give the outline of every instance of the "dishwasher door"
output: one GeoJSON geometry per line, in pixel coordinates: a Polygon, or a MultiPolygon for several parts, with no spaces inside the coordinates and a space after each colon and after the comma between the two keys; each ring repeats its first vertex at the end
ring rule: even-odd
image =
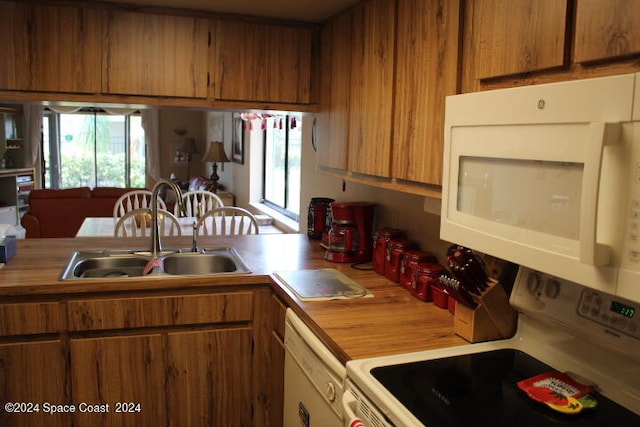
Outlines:
{"type": "Polygon", "coordinates": [[[285,350],[284,409],[283,413],[284,427],[341,427],[344,421],[341,402],[346,372],[345,368],[291,309],[287,309],[285,335],[285,350]]]}

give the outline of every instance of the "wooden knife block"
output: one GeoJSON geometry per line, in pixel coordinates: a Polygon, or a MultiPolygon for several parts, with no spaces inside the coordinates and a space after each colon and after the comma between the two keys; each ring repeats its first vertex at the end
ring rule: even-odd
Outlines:
{"type": "Polygon", "coordinates": [[[454,319],[454,332],[469,342],[473,343],[508,338],[512,337],[516,331],[517,323],[517,312],[513,309],[509,303],[509,299],[502,286],[497,282],[491,281],[488,288],[480,298],[479,304],[474,310],[460,303],[456,304],[454,319]]]}

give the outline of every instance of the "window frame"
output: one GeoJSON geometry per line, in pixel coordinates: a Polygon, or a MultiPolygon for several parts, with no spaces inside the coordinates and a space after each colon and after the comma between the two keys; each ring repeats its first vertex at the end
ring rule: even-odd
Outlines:
{"type": "Polygon", "coordinates": [[[291,114],[283,115],[284,125],[285,150],[284,157],[284,206],[281,206],[277,203],[266,198],[267,166],[267,156],[268,132],[276,130],[275,125],[270,127],[268,122],[263,130],[262,171],[262,182],[261,203],[283,215],[299,223],[300,214],[290,210],[289,190],[290,184],[290,143],[291,119],[295,118],[296,122],[296,126],[302,126],[302,118],[301,114],[291,114]]]}
{"type": "MultiPolygon", "coordinates": [[[[94,126],[96,122],[98,114],[110,114],[103,109],[95,107],[85,107],[71,113],[59,112],[46,108],[43,115],[43,125],[46,120],[48,127],[48,137],[46,140],[43,128],[41,143],[41,164],[42,168],[41,181],[42,188],[47,188],[47,178],[50,185],[48,188],[57,189],[63,188],[61,170],[62,166],[60,124],[60,117],[64,114],[93,114],[94,126]],[[45,158],[45,146],[48,146],[48,158],[45,158]]],[[[124,127],[123,131],[124,137],[124,173],[123,177],[124,183],[124,188],[132,187],[131,178],[132,147],[131,122],[131,116],[141,116],[141,111],[137,111],[130,114],[114,114],[124,117],[124,127]]],[[[94,149],[93,161],[94,163],[93,174],[93,180],[98,187],[98,154],[94,149]]],[[[148,174],[147,167],[146,156],[148,149],[148,145],[145,137],[144,145],[145,149],[144,173],[145,181],[148,174]]]]}

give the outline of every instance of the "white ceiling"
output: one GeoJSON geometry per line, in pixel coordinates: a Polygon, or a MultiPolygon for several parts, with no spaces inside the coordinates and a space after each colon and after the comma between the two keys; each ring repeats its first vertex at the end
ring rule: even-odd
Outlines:
{"type": "Polygon", "coordinates": [[[115,3],[125,3],[130,4],[200,10],[211,12],[238,14],[310,22],[321,22],[354,4],[360,0],[228,0],[106,0],[115,3]]]}

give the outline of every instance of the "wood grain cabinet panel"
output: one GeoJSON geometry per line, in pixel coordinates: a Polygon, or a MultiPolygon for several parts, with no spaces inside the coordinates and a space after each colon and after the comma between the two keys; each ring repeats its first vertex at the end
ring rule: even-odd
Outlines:
{"type": "Polygon", "coordinates": [[[331,19],[324,24],[321,31],[321,52],[320,67],[322,71],[320,76],[319,109],[317,128],[317,164],[321,167],[332,169],[347,170],[347,162],[350,90],[352,76],[351,69],[352,29],[353,17],[350,10],[331,19]]]}
{"type": "Polygon", "coordinates": [[[213,89],[215,99],[234,101],[251,101],[307,104],[311,102],[312,51],[314,31],[313,27],[278,25],[244,21],[220,20],[215,23],[215,51],[213,67],[215,69],[213,89]]]}
{"type": "Polygon", "coordinates": [[[190,427],[207,426],[245,426],[254,425],[252,411],[253,404],[252,387],[251,330],[247,328],[236,329],[169,333],[167,339],[167,407],[170,425],[190,427]]]}
{"type": "Polygon", "coordinates": [[[70,343],[71,370],[73,401],[109,405],[109,412],[100,413],[74,412],[74,426],[84,427],[107,426],[155,427],[168,425],[166,393],[165,385],[170,374],[167,370],[164,358],[164,342],[161,334],[151,334],[119,337],[106,337],[82,339],[72,339],[70,343]],[[134,403],[119,408],[128,412],[117,412],[118,403],[134,403]]]}
{"type": "Polygon", "coordinates": [[[442,185],[443,136],[445,97],[457,93],[459,75],[458,71],[460,16],[460,2],[456,0],[442,0],[425,2],[421,0],[398,0],[395,105],[394,111],[393,160],[392,177],[402,180],[435,185],[442,185]]]}
{"type": "Polygon", "coordinates": [[[252,317],[252,302],[253,294],[249,292],[228,293],[176,296],[140,297],[133,298],[70,300],[68,304],[69,330],[76,331],[97,330],[197,324],[250,321],[252,317]]]}
{"type": "Polygon", "coordinates": [[[56,302],[36,302],[34,303],[26,303],[4,304],[0,304],[0,336],[43,334],[62,332],[66,326],[62,321],[62,315],[60,309],[60,304],[56,302]]]}
{"type": "Polygon", "coordinates": [[[55,414],[45,413],[43,406],[45,402],[62,405],[71,404],[72,400],[69,395],[66,372],[66,355],[65,348],[62,342],[57,340],[45,341],[21,342],[0,344],[0,400],[3,406],[8,403],[23,403],[20,407],[23,413],[8,413],[4,408],[0,409],[0,426],[26,427],[55,426],[53,427],[72,426],[71,414],[59,413],[55,414]],[[24,413],[27,409],[35,409],[34,404],[38,404],[38,412],[24,413]]]}
{"type": "Polygon", "coordinates": [[[206,98],[208,93],[209,20],[195,17],[128,12],[116,10],[110,10],[106,13],[103,44],[103,72],[102,89],[103,93],[177,97],[206,98]]]}
{"type": "Polygon", "coordinates": [[[353,40],[351,71],[352,78],[350,99],[349,120],[348,170],[354,173],[382,177],[390,177],[391,157],[391,133],[393,94],[395,25],[395,12],[396,2],[392,0],[368,0],[355,7],[353,14],[353,40]]]}
{"type": "Polygon", "coordinates": [[[100,92],[101,64],[101,21],[97,11],[86,7],[20,2],[0,1],[0,55],[3,59],[0,63],[0,89],[27,91],[89,93],[100,92]]]}
{"type": "Polygon", "coordinates": [[[478,79],[510,75],[565,66],[566,62],[565,48],[566,46],[567,0],[470,0],[467,4],[465,21],[469,31],[465,36],[468,42],[468,53],[473,60],[464,67],[465,72],[471,72],[473,78],[478,79]]]}
{"type": "Polygon", "coordinates": [[[271,333],[269,339],[269,357],[270,363],[269,370],[271,374],[271,378],[269,382],[270,391],[269,392],[272,397],[271,409],[269,410],[271,425],[277,426],[282,425],[283,416],[284,394],[284,365],[285,357],[284,338],[287,306],[276,296],[272,294],[271,299],[272,325],[271,333]]]}
{"type": "Polygon", "coordinates": [[[640,53],[640,3],[636,0],[581,0],[576,3],[576,28],[574,61],[583,62],[611,59],[640,53]]]}

